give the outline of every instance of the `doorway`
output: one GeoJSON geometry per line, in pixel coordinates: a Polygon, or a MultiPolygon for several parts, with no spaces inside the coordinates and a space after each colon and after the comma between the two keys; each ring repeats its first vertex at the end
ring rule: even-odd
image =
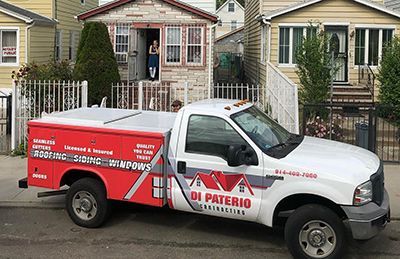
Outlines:
{"type": "MultiPolygon", "coordinates": [[[[146,80],[150,78],[150,74],[148,66],[149,58],[150,54],[149,53],[149,48],[152,44],[154,40],[157,40],[160,47],[160,29],[138,29],[137,38],[137,80],[146,80]]],[[[159,57],[159,67],[157,70],[155,78],[157,81],[160,77],[159,69],[160,71],[160,55],[159,57]]]]}
{"type": "Polygon", "coordinates": [[[334,57],[335,61],[335,66],[337,70],[334,76],[334,82],[341,83],[348,83],[348,26],[326,26],[325,31],[327,32],[329,43],[330,52],[333,52],[334,57]]]}

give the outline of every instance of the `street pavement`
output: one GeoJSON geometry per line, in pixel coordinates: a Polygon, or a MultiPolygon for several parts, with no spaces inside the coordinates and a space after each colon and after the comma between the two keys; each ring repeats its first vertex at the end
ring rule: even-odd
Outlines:
{"type": "MultiPolygon", "coordinates": [[[[102,227],[98,229],[87,229],[76,226],[69,218],[65,209],[44,209],[32,208],[0,207],[0,258],[147,258],[274,258],[291,258],[284,241],[282,230],[274,230],[258,224],[193,214],[160,208],[155,208],[130,204],[117,204],[109,221],[102,227]]],[[[394,221],[374,239],[362,243],[349,239],[349,247],[345,259],[378,258],[392,259],[400,258],[400,221],[394,221]]]]}

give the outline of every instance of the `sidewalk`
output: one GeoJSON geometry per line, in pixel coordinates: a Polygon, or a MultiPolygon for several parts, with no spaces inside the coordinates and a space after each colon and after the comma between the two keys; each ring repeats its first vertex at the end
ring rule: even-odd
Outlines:
{"type": "MultiPolygon", "coordinates": [[[[42,198],[37,198],[37,193],[45,191],[47,189],[31,187],[27,189],[18,189],[18,180],[26,177],[26,167],[27,159],[23,159],[19,157],[0,156],[0,206],[22,206],[46,208],[64,208],[64,195],[42,198]]],[[[400,165],[394,164],[385,164],[384,171],[385,169],[385,184],[390,196],[392,218],[395,219],[400,220],[400,165]]]]}

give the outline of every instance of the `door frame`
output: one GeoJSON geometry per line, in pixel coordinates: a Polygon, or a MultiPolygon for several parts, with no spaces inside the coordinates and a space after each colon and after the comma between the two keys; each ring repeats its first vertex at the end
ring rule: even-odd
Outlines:
{"type": "Polygon", "coordinates": [[[344,81],[338,81],[334,80],[334,83],[337,84],[347,84],[349,81],[349,34],[349,24],[337,23],[338,24],[332,23],[328,23],[330,24],[324,24],[323,23],[325,32],[327,32],[330,30],[328,29],[335,30],[340,30],[344,31],[346,36],[345,41],[345,53],[346,55],[344,65],[345,63],[344,81]]]}
{"type": "MultiPolygon", "coordinates": [[[[161,50],[159,56],[159,69],[158,74],[159,72],[158,81],[158,82],[162,82],[162,61],[161,63],[163,56],[163,30],[164,24],[160,23],[151,23],[137,22],[133,22],[132,24],[132,28],[137,29],[158,29],[159,31],[159,47],[161,50]]],[[[147,45],[146,48],[147,50],[147,45]]]]}

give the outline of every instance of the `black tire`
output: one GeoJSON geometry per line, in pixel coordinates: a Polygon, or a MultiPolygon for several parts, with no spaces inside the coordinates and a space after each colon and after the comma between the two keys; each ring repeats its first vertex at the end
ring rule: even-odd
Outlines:
{"type": "Polygon", "coordinates": [[[288,219],[285,226],[285,240],[288,248],[294,258],[298,259],[307,258],[316,258],[331,259],[342,258],[346,248],[346,236],[345,227],[341,219],[333,211],[326,207],[315,204],[301,206],[293,212],[288,219]],[[325,242],[321,242],[318,240],[325,240],[325,242]]]}
{"type": "Polygon", "coordinates": [[[66,198],[66,208],[70,217],[74,223],[80,226],[90,228],[95,228],[101,226],[107,219],[110,214],[111,208],[110,202],[107,200],[105,187],[104,187],[103,183],[98,180],[91,178],[82,178],[72,184],[67,193],[66,198]],[[81,206],[77,206],[79,203],[81,206]]]}

